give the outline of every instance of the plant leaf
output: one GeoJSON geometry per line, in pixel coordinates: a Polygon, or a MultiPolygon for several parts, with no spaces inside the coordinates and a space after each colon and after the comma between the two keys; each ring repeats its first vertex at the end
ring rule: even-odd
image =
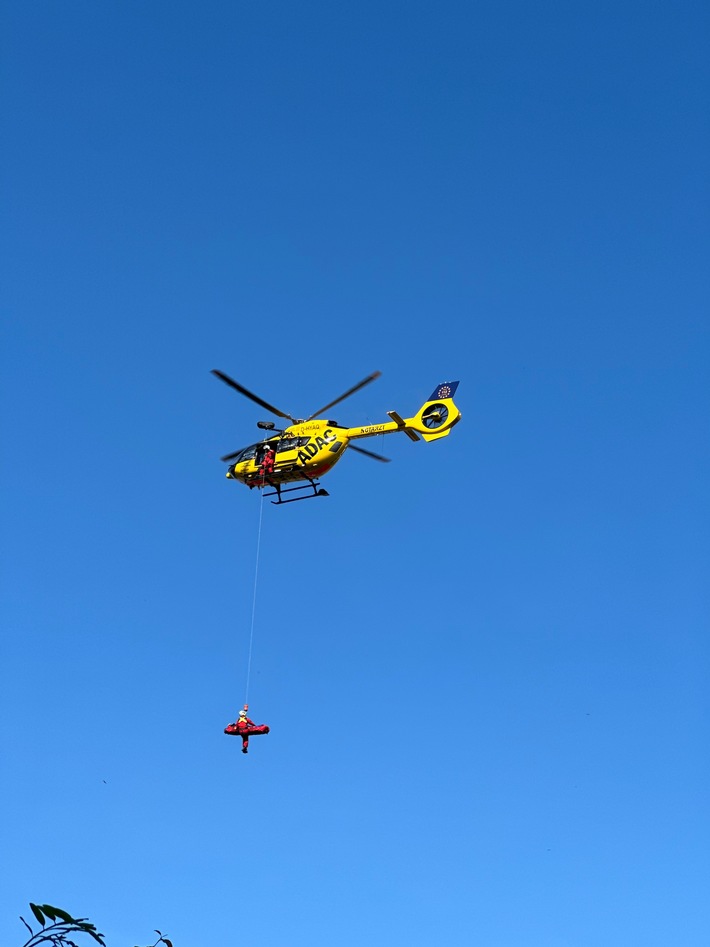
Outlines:
{"type": "MultiPolygon", "coordinates": [[[[56,915],[59,918],[66,923],[75,923],[75,920],[69,913],[62,909],[52,906],[52,909],[56,915]]],[[[51,906],[45,905],[44,908],[50,907],[51,906]]]]}
{"type": "Polygon", "coordinates": [[[30,903],[30,907],[35,917],[44,928],[45,925],[45,919],[42,911],[35,903],[30,903]]]}
{"type": "Polygon", "coordinates": [[[57,915],[56,910],[50,905],[45,904],[41,905],[41,909],[46,916],[52,921],[56,921],[57,915]]]}
{"type": "Polygon", "coordinates": [[[34,936],[31,928],[27,923],[21,915],[20,919],[26,927],[32,936],[34,936]]]}

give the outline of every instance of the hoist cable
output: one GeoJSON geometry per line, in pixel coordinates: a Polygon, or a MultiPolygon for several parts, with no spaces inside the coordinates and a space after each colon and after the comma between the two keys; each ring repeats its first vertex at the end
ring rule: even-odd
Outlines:
{"type": "Polygon", "coordinates": [[[248,656],[247,671],[244,703],[246,708],[248,704],[249,689],[251,670],[256,606],[258,575],[263,511],[264,489],[262,485],[258,529],[253,593],[252,604],[251,627],[250,632],[248,656]]]}

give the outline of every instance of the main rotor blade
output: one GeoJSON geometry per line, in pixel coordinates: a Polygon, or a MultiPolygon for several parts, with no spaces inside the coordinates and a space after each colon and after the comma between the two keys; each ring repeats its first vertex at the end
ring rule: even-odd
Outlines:
{"type": "Polygon", "coordinates": [[[220,458],[220,462],[225,462],[233,459],[239,455],[245,449],[243,448],[233,452],[220,458]]]}
{"type": "Polygon", "coordinates": [[[344,400],[371,382],[380,377],[381,372],[377,371],[368,376],[346,392],[317,411],[305,420],[311,420],[318,415],[322,415],[332,407],[344,400]]]}
{"type": "Polygon", "coordinates": [[[213,374],[225,383],[254,402],[277,416],[294,421],[296,420],[289,414],[281,411],[248,390],[224,373],[219,370],[211,370],[213,374]]]}
{"type": "Polygon", "coordinates": [[[348,445],[348,449],[353,450],[380,462],[390,462],[390,459],[385,457],[384,456],[356,446],[351,443],[348,445]]]}

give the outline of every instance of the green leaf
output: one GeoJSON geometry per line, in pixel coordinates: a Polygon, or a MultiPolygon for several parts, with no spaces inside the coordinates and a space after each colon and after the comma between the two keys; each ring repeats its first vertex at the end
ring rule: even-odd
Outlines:
{"type": "Polygon", "coordinates": [[[56,921],[57,915],[55,909],[50,905],[45,904],[41,905],[41,909],[46,916],[52,921],[56,921]]]}
{"type": "Polygon", "coordinates": [[[173,947],[173,945],[170,939],[166,938],[163,939],[165,946],[168,947],[173,947]]]}
{"type": "Polygon", "coordinates": [[[31,936],[34,936],[31,927],[30,927],[22,916],[20,916],[20,919],[30,933],[31,936]]]}
{"type": "Polygon", "coordinates": [[[44,928],[45,925],[45,919],[42,911],[35,903],[30,903],[30,907],[35,917],[44,928]]]}
{"type": "MultiPolygon", "coordinates": [[[[75,923],[75,919],[67,912],[64,910],[56,907],[50,906],[52,910],[56,916],[66,923],[75,923]]],[[[44,905],[43,907],[45,910],[50,907],[49,905],[44,905]]]]}

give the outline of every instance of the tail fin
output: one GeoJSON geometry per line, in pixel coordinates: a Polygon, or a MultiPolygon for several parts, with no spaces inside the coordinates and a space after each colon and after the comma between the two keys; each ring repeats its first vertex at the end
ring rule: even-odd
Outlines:
{"type": "Polygon", "coordinates": [[[461,414],[452,399],[460,382],[454,382],[444,382],[438,385],[430,397],[422,406],[413,418],[405,419],[406,432],[415,431],[419,433],[425,441],[435,440],[448,435],[453,427],[461,418],[461,414]]]}

